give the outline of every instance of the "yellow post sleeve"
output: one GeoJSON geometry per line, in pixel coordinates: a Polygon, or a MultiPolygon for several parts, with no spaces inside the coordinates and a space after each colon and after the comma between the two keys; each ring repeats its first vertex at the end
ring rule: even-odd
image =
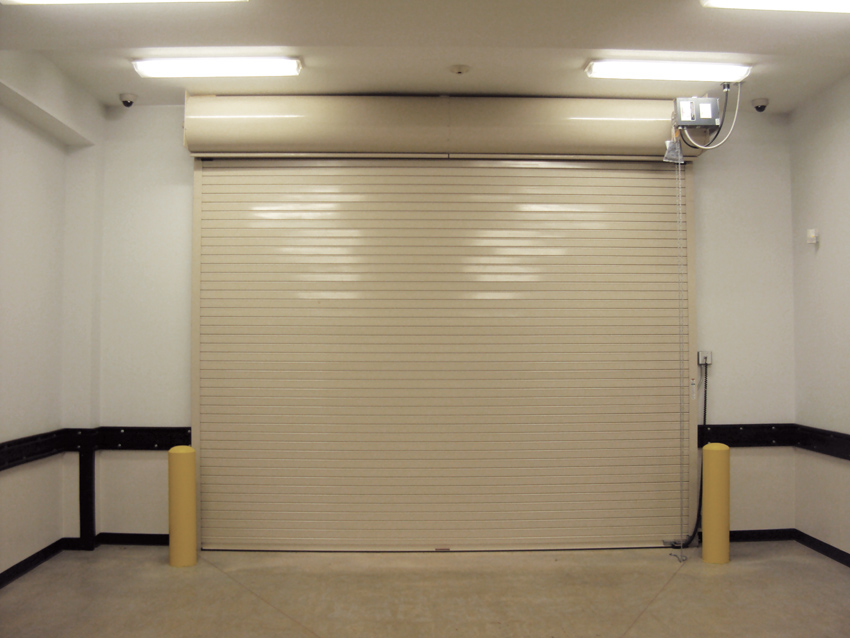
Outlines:
{"type": "Polygon", "coordinates": [[[702,556],[704,563],[724,564],[730,561],[730,450],[728,446],[720,443],[711,443],[703,446],[703,491],[702,524],[703,537],[702,556]]]}
{"type": "Polygon", "coordinates": [[[196,452],[191,446],[177,446],[169,449],[169,564],[175,567],[187,567],[197,564],[197,526],[196,503],[196,452]]]}

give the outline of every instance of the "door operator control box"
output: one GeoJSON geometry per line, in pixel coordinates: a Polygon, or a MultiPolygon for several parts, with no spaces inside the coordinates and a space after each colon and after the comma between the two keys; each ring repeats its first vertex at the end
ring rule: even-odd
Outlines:
{"type": "Polygon", "coordinates": [[[676,98],[676,112],[675,114],[677,127],[718,127],[721,123],[721,118],[719,106],[719,99],[710,97],[692,97],[690,98],[676,98]]]}

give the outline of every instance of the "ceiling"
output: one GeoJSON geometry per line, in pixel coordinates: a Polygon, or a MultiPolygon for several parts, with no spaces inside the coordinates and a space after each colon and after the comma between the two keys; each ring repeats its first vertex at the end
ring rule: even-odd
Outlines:
{"type": "Polygon", "coordinates": [[[591,80],[582,71],[590,59],[610,56],[744,62],[756,65],[744,88],[744,98],[769,97],[771,113],[787,113],[850,72],[850,14],[815,14],[707,9],[694,0],[316,0],[253,0],[237,3],[94,5],[0,6],[0,49],[42,53],[105,105],[120,105],[119,92],[136,93],[139,105],[182,105],[185,91],[202,94],[418,94],[665,98],[702,94],[719,88],[711,84],[591,80]],[[268,79],[155,80],[138,78],[130,60],[144,56],[274,53],[300,56],[304,67],[300,77],[268,79]],[[471,67],[465,75],[453,75],[449,68],[459,63],[471,67]]]}

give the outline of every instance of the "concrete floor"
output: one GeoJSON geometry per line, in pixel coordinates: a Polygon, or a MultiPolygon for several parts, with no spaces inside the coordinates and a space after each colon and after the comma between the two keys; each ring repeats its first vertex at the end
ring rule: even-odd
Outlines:
{"type": "Polygon", "coordinates": [[[64,552],[0,591],[0,634],[3,638],[184,637],[386,638],[417,637],[559,638],[602,637],[631,638],[708,637],[850,637],[850,569],[793,542],[732,544],[732,563],[722,566],[703,564],[698,550],[687,550],[690,560],[680,563],[665,550],[611,550],[556,552],[390,554],[343,554],[203,552],[196,568],[169,568],[167,547],[102,546],[94,552],[64,552]]]}

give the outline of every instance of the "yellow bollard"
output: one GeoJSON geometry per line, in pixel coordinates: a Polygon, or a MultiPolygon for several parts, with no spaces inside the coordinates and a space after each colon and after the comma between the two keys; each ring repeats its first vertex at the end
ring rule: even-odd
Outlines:
{"type": "Polygon", "coordinates": [[[730,562],[730,450],[726,444],[710,443],[703,447],[703,491],[702,524],[703,539],[702,546],[702,556],[704,563],[723,564],[730,562]]]}
{"type": "Polygon", "coordinates": [[[195,450],[189,446],[177,446],[169,449],[169,564],[174,567],[188,567],[197,564],[197,535],[195,450]]]}

